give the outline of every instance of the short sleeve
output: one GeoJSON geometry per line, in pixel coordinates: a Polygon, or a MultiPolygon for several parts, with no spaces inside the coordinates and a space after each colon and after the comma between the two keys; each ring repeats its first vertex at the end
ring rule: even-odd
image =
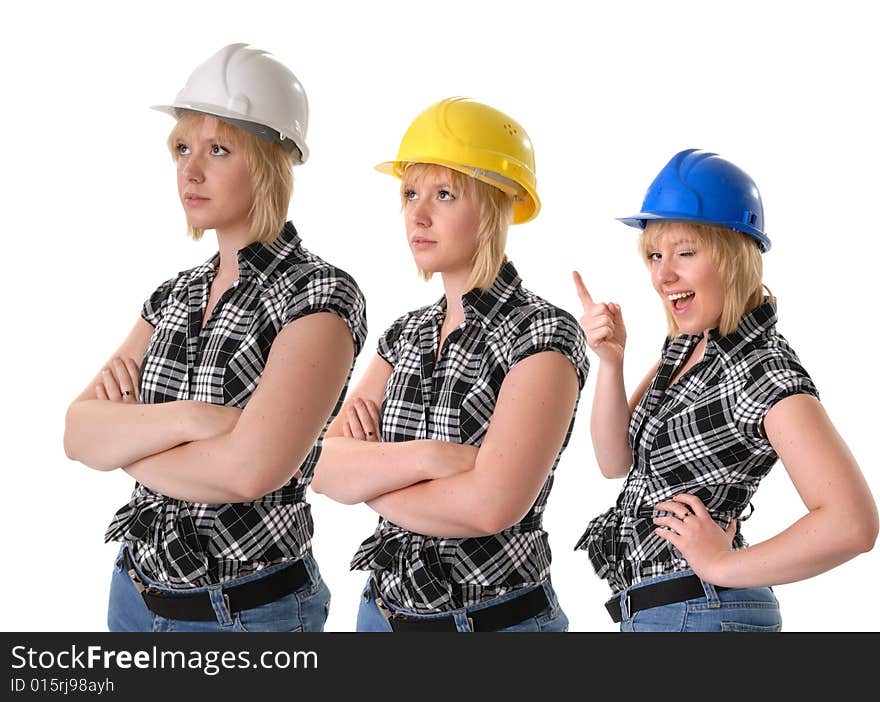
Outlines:
{"type": "Polygon", "coordinates": [[[579,389],[583,389],[589,370],[586,340],[583,331],[577,321],[568,313],[557,308],[548,308],[538,310],[524,318],[516,327],[516,335],[510,344],[508,361],[510,367],[527,357],[545,351],[557,351],[569,359],[577,372],[579,389]]]}
{"type": "Polygon", "coordinates": [[[748,435],[761,440],[766,439],[763,426],[764,419],[770,408],[780,401],[792,395],[807,394],[819,399],[818,391],[810,376],[797,360],[780,356],[772,355],[763,358],[749,367],[746,385],[736,403],[735,414],[738,424],[743,427],[748,435]]]}
{"type": "Polygon", "coordinates": [[[377,346],[377,353],[392,366],[396,365],[398,358],[398,344],[402,331],[411,315],[408,313],[399,318],[380,336],[377,346]]]}
{"type": "Polygon", "coordinates": [[[336,314],[346,323],[352,336],[356,356],[360,353],[367,336],[366,308],[365,297],[353,278],[343,271],[333,268],[317,270],[300,289],[286,302],[282,315],[281,326],[283,327],[295,320],[314,313],[329,312],[336,314]]]}
{"type": "Polygon", "coordinates": [[[144,303],[141,312],[142,318],[154,327],[157,327],[162,317],[165,306],[172,289],[179,276],[179,275],[169,279],[161,284],[144,303]]]}

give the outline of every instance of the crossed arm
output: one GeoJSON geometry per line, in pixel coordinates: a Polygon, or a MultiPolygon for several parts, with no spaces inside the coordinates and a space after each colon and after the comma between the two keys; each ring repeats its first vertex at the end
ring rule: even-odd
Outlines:
{"type": "Polygon", "coordinates": [[[479,448],[434,440],[387,443],[345,436],[344,425],[349,418],[358,425],[358,409],[368,404],[379,405],[392,369],[380,356],[376,356],[339,416],[330,427],[312,488],[344,502],[363,501],[387,519],[413,532],[442,537],[457,538],[492,535],[516,523],[528,512],[547,477],[565,437],[577,399],[578,387],[575,369],[569,360],[559,353],[549,351],[532,355],[514,365],[502,384],[488,430],[479,448]]]}
{"type": "MultiPolygon", "coordinates": [[[[199,402],[183,401],[144,406],[133,402],[97,399],[103,385],[101,372],[68,409],[65,436],[65,449],[69,457],[101,470],[122,467],[144,485],[170,497],[195,502],[217,503],[250,501],[284,485],[291,479],[311,449],[342,390],[353,358],[353,342],[346,324],[333,313],[317,313],[292,321],[276,336],[258,386],[243,411],[199,402]]],[[[153,327],[141,319],[113,358],[142,358],[153,327]]]]}

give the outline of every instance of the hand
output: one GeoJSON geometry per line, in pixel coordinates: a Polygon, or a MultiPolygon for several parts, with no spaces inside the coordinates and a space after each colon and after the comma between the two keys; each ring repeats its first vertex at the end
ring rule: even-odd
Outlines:
{"type": "Polygon", "coordinates": [[[379,409],[373,401],[357,397],[351,397],[345,405],[346,418],[343,424],[343,436],[364,441],[380,441],[380,428],[379,409]]]}
{"type": "Polygon", "coordinates": [[[579,321],[587,337],[587,342],[591,349],[599,356],[600,360],[622,364],[626,340],[626,332],[620,307],[614,303],[595,303],[585,286],[579,273],[575,271],[573,275],[575,286],[583,308],[583,313],[579,321]]]}
{"type": "Polygon", "coordinates": [[[95,384],[95,394],[97,399],[129,403],[138,403],[138,397],[137,393],[139,374],[139,367],[136,361],[131,358],[114,357],[102,370],[101,377],[95,384]]]}
{"type": "Polygon", "coordinates": [[[205,440],[229,433],[234,429],[242,413],[240,408],[197,401],[189,401],[193,409],[194,435],[193,440],[205,440]]]}
{"type": "Polygon", "coordinates": [[[475,465],[479,447],[437,440],[430,440],[430,443],[422,454],[422,466],[426,479],[435,479],[449,477],[472,470],[475,465]]]}
{"type": "Polygon", "coordinates": [[[726,530],[721,529],[715,522],[699,498],[689,494],[678,494],[670,501],[665,501],[657,504],[656,509],[672,513],[675,516],[656,517],[652,521],[660,527],[669,527],[655,529],[656,534],[671,543],[677,548],[693,570],[700,578],[713,584],[723,584],[718,582],[724,561],[732,552],[732,544],[736,531],[736,520],[732,520],[726,530]]]}

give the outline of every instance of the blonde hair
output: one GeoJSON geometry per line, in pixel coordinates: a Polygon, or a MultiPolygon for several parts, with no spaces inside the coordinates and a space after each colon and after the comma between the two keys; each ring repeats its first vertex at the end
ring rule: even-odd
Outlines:
{"type": "MultiPolygon", "coordinates": [[[[293,171],[294,159],[279,142],[263,140],[218,118],[216,138],[234,148],[243,149],[245,160],[251,175],[252,185],[252,200],[249,214],[251,241],[269,242],[276,238],[284,226],[293,189],[293,171]]],[[[180,141],[188,142],[200,128],[205,118],[211,115],[197,113],[187,113],[180,118],[168,137],[167,145],[176,164],[179,157],[177,146],[180,141]]],[[[188,226],[187,231],[193,239],[198,240],[204,235],[204,229],[188,226]]]]}
{"type": "MultiPolygon", "coordinates": [[[[466,285],[467,290],[478,288],[485,290],[490,287],[496,278],[502,265],[507,261],[505,250],[508,229],[513,217],[513,197],[494,187],[461,172],[442,166],[431,164],[416,163],[406,166],[401,184],[401,200],[404,208],[407,202],[406,191],[423,180],[427,176],[440,170],[449,180],[452,188],[461,192],[464,197],[474,198],[480,206],[480,222],[477,234],[477,247],[472,260],[471,272],[466,285]]],[[[426,281],[431,279],[433,273],[419,269],[420,276],[426,281]]]]}
{"type": "MultiPolygon", "coordinates": [[[[656,248],[657,242],[674,225],[684,226],[708,252],[711,259],[718,269],[725,292],[718,332],[723,336],[735,331],[742,316],[764,302],[763,268],[760,250],[755,240],[730,228],[705,225],[690,222],[650,221],[637,242],[643,259],[650,266],[649,253],[656,248]]],[[[668,307],[664,306],[667,318],[668,331],[671,337],[679,335],[681,331],[668,307]]],[[[767,288],[770,300],[775,299],[767,288]]]]}

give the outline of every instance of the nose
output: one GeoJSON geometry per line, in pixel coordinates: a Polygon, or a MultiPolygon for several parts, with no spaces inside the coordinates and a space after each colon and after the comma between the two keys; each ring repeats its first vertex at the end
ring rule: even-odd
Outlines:
{"type": "Polygon", "coordinates": [[[201,162],[195,155],[188,155],[181,165],[183,178],[188,182],[199,183],[204,180],[204,174],[201,162]]]}
{"type": "Polygon", "coordinates": [[[427,227],[431,226],[430,207],[429,203],[419,199],[410,202],[408,213],[411,220],[414,225],[420,227],[427,227]]]}
{"type": "Polygon", "coordinates": [[[667,284],[675,281],[677,277],[672,260],[668,257],[664,256],[656,265],[654,270],[658,283],[663,284],[667,284]]]}

